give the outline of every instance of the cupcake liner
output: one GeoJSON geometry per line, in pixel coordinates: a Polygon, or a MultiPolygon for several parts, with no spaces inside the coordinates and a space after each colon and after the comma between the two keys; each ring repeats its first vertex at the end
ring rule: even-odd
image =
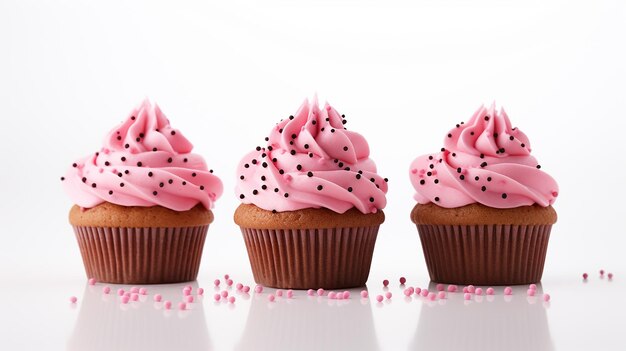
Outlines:
{"type": "Polygon", "coordinates": [[[121,284],[155,284],[181,282],[195,280],[197,276],[208,225],[192,227],[143,227],[139,228],[125,227],[96,227],[74,226],[74,231],[79,245],[87,276],[101,282],[121,284]]]}
{"type": "Polygon", "coordinates": [[[435,282],[458,284],[491,285],[507,285],[526,284],[539,282],[542,276],[550,232],[553,225],[429,225],[418,224],[417,226],[431,280],[435,282]]]}
{"type": "Polygon", "coordinates": [[[357,287],[365,285],[368,277],[374,248],[379,226],[365,227],[272,230],[241,228],[246,245],[254,277],[256,282],[265,286],[276,288],[304,289],[317,288],[333,289],[357,287]]]}

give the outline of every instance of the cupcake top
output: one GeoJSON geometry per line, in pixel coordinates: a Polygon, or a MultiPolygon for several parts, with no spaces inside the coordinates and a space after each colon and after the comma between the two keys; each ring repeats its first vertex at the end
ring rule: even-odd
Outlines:
{"type": "Polygon", "coordinates": [[[444,140],[444,147],[440,152],[421,156],[414,160],[410,168],[410,179],[416,191],[415,198],[419,204],[433,203],[444,208],[454,208],[476,203],[495,208],[512,208],[536,204],[545,207],[551,205],[558,195],[558,185],[552,177],[543,171],[535,158],[530,155],[531,149],[529,140],[523,132],[513,127],[503,108],[498,113],[493,104],[489,109],[482,105],[466,123],[462,122],[448,132],[444,140]]]}
{"type": "Polygon", "coordinates": [[[375,213],[386,206],[387,179],[377,175],[375,163],[369,158],[369,147],[364,137],[357,133],[345,129],[346,117],[327,104],[320,110],[316,97],[311,103],[306,99],[295,115],[279,122],[265,139],[267,146],[257,146],[255,150],[243,157],[237,169],[238,180],[236,186],[236,193],[244,204],[253,204],[265,210],[282,212],[311,208],[326,208],[338,213],[343,213],[354,207],[364,214],[375,213]]]}
{"type": "Polygon", "coordinates": [[[177,211],[186,211],[201,203],[206,209],[212,208],[215,201],[221,196],[223,189],[222,181],[209,171],[203,157],[192,153],[193,146],[179,131],[171,127],[168,120],[158,107],[145,100],[141,105],[134,109],[124,121],[109,132],[100,151],[78,160],[70,166],[62,180],[65,191],[78,207],[91,208],[105,202],[126,206],[160,206],[177,211]]]}

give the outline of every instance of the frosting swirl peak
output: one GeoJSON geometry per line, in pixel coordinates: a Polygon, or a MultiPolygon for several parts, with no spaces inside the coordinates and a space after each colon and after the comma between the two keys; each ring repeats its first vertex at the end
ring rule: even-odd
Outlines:
{"type": "Polygon", "coordinates": [[[376,172],[376,165],[369,157],[369,147],[364,137],[359,134],[345,129],[346,117],[327,104],[320,110],[316,97],[311,103],[306,99],[295,115],[279,122],[266,139],[267,146],[263,147],[259,146],[243,158],[238,167],[239,179],[236,186],[236,191],[242,202],[255,205],[266,210],[291,211],[307,208],[327,208],[338,213],[343,213],[354,206],[363,213],[374,213],[386,206],[387,180],[380,177],[376,172]]]}
{"type": "Polygon", "coordinates": [[[432,202],[442,207],[450,208],[459,207],[473,203],[480,203],[486,206],[496,208],[509,208],[537,204],[544,207],[550,206],[558,195],[558,185],[551,176],[540,170],[541,166],[531,154],[530,141],[525,134],[517,128],[513,128],[504,108],[497,112],[494,104],[489,108],[482,106],[477,110],[467,123],[461,122],[446,135],[441,152],[418,157],[413,162],[410,169],[410,179],[416,191],[415,198],[421,204],[432,202]]]}
{"type": "Polygon", "coordinates": [[[197,154],[191,153],[193,146],[180,132],[170,126],[169,121],[156,104],[154,106],[146,99],[141,105],[134,109],[124,121],[109,132],[100,151],[78,160],[70,167],[62,178],[65,191],[76,204],[85,208],[91,208],[104,202],[108,202],[124,206],[142,206],[146,207],[158,205],[177,211],[186,211],[200,203],[209,210],[224,191],[220,180],[209,171],[203,158],[197,154]]]}

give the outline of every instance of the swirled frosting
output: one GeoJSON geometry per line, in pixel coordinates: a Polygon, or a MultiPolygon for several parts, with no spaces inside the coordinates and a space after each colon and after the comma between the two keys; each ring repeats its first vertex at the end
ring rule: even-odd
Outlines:
{"type": "Polygon", "coordinates": [[[462,122],[447,133],[441,152],[420,156],[413,161],[410,168],[410,179],[416,191],[415,198],[420,205],[432,202],[442,207],[453,208],[475,203],[494,208],[509,208],[537,204],[544,207],[551,205],[558,195],[558,185],[552,177],[543,171],[535,158],[530,155],[531,149],[529,140],[525,134],[517,128],[513,128],[504,108],[497,112],[494,104],[489,109],[482,105],[466,124],[462,122]]]}
{"type": "Polygon", "coordinates": [[[281,121],[271,130],[269,137],[265,138],[266,146],[259,146],[253,151],[244,156],[237,169],[238,177],[236,192],[243,203],[255,205],[266,210],[291,211],[307,208],[326,208],[338,213],[343,213],[353,207],[365,214],[374,213],[386,206],[387,180],[380,177],[377,173],[375,164],[369,157],[369,147],[364,137],[357,133],[344,129],[345,117],[327,104],[320,110],[316,97],[311,103],[306,99],[295,115],[281,121]]]}
{"type": "Polygon", "coordinates": [[[76,205],[88,209],[104,202],[125,206],[161,206],[177,211],[186,211],[201,203],[205,208],[210,209],[223,192],[223,185],[219,178],[212,174],[201,156],[191,153],[193,146],[180,132],[170,126],[169,121],[156,104],[152,105],[147,99],[131,112],[123,122],[109,132],[100,151],[78,160],[70,167],[62,178],[64,189],[76,205]]]}

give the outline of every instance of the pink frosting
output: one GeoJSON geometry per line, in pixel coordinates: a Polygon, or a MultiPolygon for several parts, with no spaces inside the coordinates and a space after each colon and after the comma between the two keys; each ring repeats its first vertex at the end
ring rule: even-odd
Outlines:
{"type": "Polygon", "coordinates": [[[296,114],[280,122],[272,129],[264,147],[259,146],[242,159],[237,170],[239,178],[236,187],[237,194],[243,203],[252,204],[267,210],[290,211],[308,208],[327,208],[338,213],[343,213],[354,206],[363,213],[374,213],[386,206],[387,180],[380,177],[376,172],[376,166],[369,156],[369,147],[363,135],[344,129],[345,118],[327,104],[320,110],[316,97],[310,104],[306,99],[296,114]]]}
{"type": "Polygon", "coordinates": [[[90,208],[105,202],[126,206],[142,206],[147,207],[157,205],[178,211],[189,210],[199,203],[208,209],[212,208],[214,201],[221,196],[223,189],[222,182],[208,170],[205,161],[201,156],[191,153],[193,146],[181,133],[170,126],[169,121],[156,104],[152,106],[147,99],[138,107],[132,111],[126,120],[109,132],[100,151],[76,161],[62,178],[65,191],[76,204],[84,208],[90,208]]]}
{"type": "Polygon", "coordinates": [[[418,157],[412,163],[410,169],[410,179],[416,191],[415,198],[420,205],[432,202],[442,207],[451,208],[477,203],[494,208],[509,208],[537,204],[545,207],[551,205],[558,195],[558,185],[552,177],[543,171],[535,158],[531,154],[530,143],[526,135],[516,128],[512,128],[510,120],[502,108],[498,114],[494,104],[489,108],[483,106],[478,109],[467,123],[461,122],[447,134],[441,152],[418,157]]]}

